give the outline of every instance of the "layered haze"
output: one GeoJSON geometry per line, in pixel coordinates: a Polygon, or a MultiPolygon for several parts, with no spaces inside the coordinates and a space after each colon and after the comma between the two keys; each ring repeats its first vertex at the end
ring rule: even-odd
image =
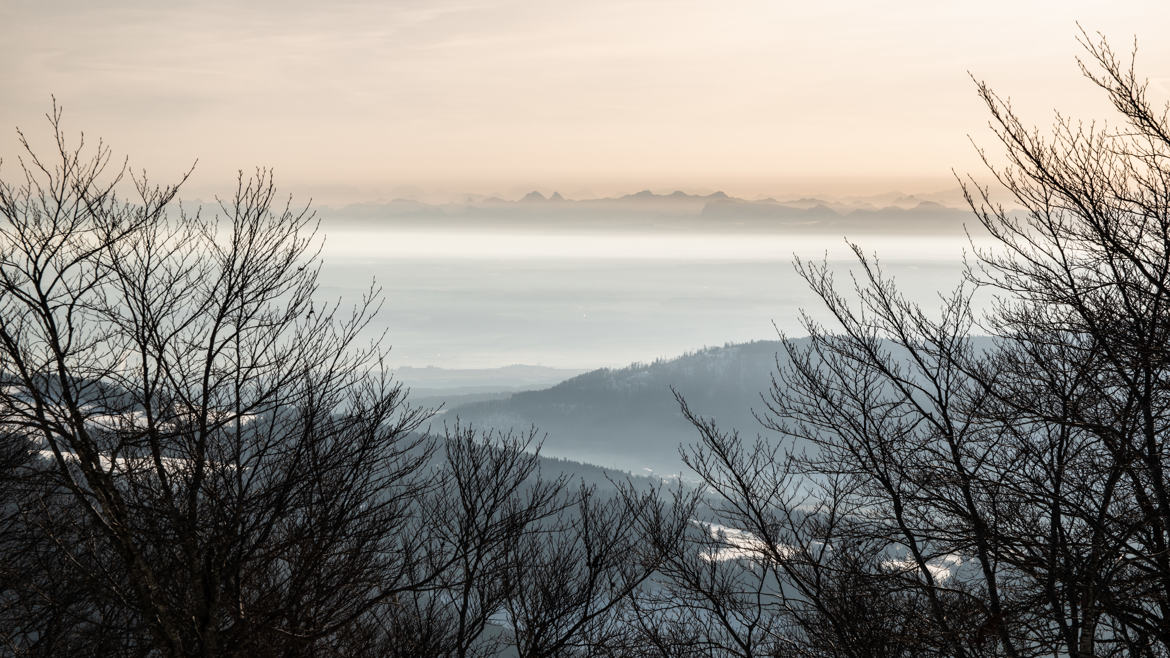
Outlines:
{"type": "Polygon", "coordinates": [[[879,254],[882,267],[915,299],[931,305],[937,293],[961,281],[964,251],[980,245],[970,211],[909,197],[898,198],[899,205],[830,206],[811,200],[749,202],[722,194],[700,202],[681,193],[616,199],[541,201],[526,200],[432,206],[391,204],[322,210],[324,239],[323,294],[355,300],[373,278],[383,288],[387,303],[377,326],[388,331],[395,365],[483,369],[519,363],[581,370],[674,356],[703,346],[776,338],[778,332],[802,335],[800,308],[808,308],[816,318],[817,302],[793,268],[793,257],[826,262],[844,278],[856,262],[846,234],[868,254],[879,254]]]}
{"type": "MultiPolygon", "coordinates": [[[[1086,118],[1103,114],[1109,101],[1083,80],[1075,60],[1078,25],[1109,34],[1120,52],[1136,28],[1151,102],[1170,98],[1170,44],[1157,28],[1170,22],[1170,4],[1148,0],[1061,3],[809,2],[434,0],[232,3],[215,0],[176,3],[13,0],[0,6],[0,126],[21,127],[0,137],[7,174],[27,137],[35,152],[51,152],[53,136],[42,115],[59,103],[65,133],[112,145],[111,173],[128,156],[127,191],[146,174],[160,184],[183,179],[182,203],[214,213],[255,166],[271,167],[280,192],[318,212],[322,239],[321,298],[356,303],[375,281],[385,302],[367,336],[393,346],[389,361],[421,402],[480,410],[482,418],[565,420],[528,407],[540,401],[563,406],[566,393],[611,399],[574,384],[508,408],[514,393],[549,389],[584,373],[678,357],[703,348],[805,335],[804,319],[825,320],[792,260],[823,261],[847,292],[856,259],[847,239],[877,259],[907,296],[928,306],[963,279],[964,252],[982,244],[959,184],[992,182],[973,143],[994,150],[994,138],[972,79],[990,81],[1027,123],[1046,124],[1054,107],[1073,107],[1086,118]]],[[[593,451],[555,444],[562,455],[606,461],[621,442],[593,451]]],[[[651,460],[656,444],[622,467],[674,468],[678,462],[651,460]]],[[[653,378],[650,408],[672,408],[665,381],[653,378]]],[[[701,352],[655,374],[679,372],[724,352],[701,352]]],[[[728,353],[759,361],[770,342],[728,353]]],[[[612,380],[644,377],[636,366],[612,380]]]]}

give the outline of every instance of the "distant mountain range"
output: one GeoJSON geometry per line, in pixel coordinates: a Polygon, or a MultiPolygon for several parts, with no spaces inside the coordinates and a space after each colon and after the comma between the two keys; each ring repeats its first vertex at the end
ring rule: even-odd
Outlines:
{"type": "Polygon", "coordinates": [[[663,477],[684,470],[678,452],[678,445],[695,441],[695,431],[683,418],[671,391],[672,385],[684,396],[695,412],[715,418],[722,425],[752,437],[760,428],[751,411],[762,407],[760,394],[768,388],[775,366],[775,355],[783,350],[779,341],[762,341],[700,350],[674,359],[616,369],[600,369],[581,374],[546,389],[512,394],[505,398],[455,406],[444,413],[444,417],[502,429],[536,427],[547,433],[543,454],[641,473],[651,471],[663,477]]]}
{"type": "Polygon", "coordinates": [[[495,197],[470,197],[459,203],[432,204],[406,199],[319,209],[328,224],[407,228],[502,227],[550,230],[726,231],[753,232],[958,234],[965,224],[975,224],[970,210],[914,196],[896,195],[876,199],[881,205],[866,201],[835,203],[807,197],[784,202],[771,198],[752,200],[733,197],[719,191],[702,196],[678,191],[661,195],[647,190],[618,197],[569,200],[556,191],[547,196],[535,190],[514,201],[495,197]]]}

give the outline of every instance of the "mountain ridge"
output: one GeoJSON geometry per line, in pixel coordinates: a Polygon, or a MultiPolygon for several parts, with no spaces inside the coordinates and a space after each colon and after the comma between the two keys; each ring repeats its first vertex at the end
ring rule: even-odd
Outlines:
{"type": "MultiPolygon", "coordinates": [[[[673,357],[616,368],[601,368],[579,374],[545,389],[513,393],[505,397],[454,406],[446,412],[447,417],[503,430],[535,427],[547,434],[543,454],[637,473],[674,474],[685,472],[678,447],[696,442],[697,431],[684,419],[674,392],[683,397],[694,414],[716,421],[723,431],[737,431],[745,438],[767,433],[756,415],[766,410],[764,397],[771,388],[774,374],[787,358],[783,340],[763,340],[704,348],[673,357]]],[[[983,336],[971,336],[972,346],[977,352],[991,348],[993,339],[983,336]]],[[[789,339],[799,348],[808,345],[809,337],[789,339]]],[[[903,349],[891,344],[891,354],[904,353],[903,349]]]]}
{"type": "Polygon", "coordinates": [[[771,198],[752,200],[731,196],[719,190],[702,196],[677,190],[663,195],[646,190],[617,197],[569,199],[554,191],[549,197],[535,189],[516,201],[493,197],[470,199],[457,203],[433,204],[406,199],[323,208],[319,212],[328,223],[386,227],[437,228],[498,227],[579,230],[716,231],[870,233],[910,232],[932,234],[962,234],[964,222],[974,223],[969,209],[950,206],[931,199],[909,196],[896,197],[885,205],[832,203],[821,199],[800,198],[788,203],[771,198]]]}
{"type": "Polygon", "coordinates": [[[682,417],[673,390],[685,397],[695,412],[718,420],[720,424],[750,436],[761,428],[751,412],[762,406],[759,395],[768,388],[782,345],[781,341],[757,341],[699,349],[674,358],[632,364],[622,368],[602,368],[582,373],[545,389],[514,393],[505,398],[453,406],[445,415],[486,427],[519,430],[534,426],[547,434],[542,454],[635,472],[651,471],[658,474],[680,473],[684,468],[677,447],[695,440],[695,429],[682,417]]]}

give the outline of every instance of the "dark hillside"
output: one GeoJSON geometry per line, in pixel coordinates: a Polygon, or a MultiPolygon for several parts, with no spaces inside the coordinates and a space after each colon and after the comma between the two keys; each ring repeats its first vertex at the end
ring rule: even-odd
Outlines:
{"type": "Polygon", "coordinates": [[[548,456],[563,457],[639,472],[651,469],[661,475],[680,472],[682,466],[678,456],[678,444],[692,441],[695,431],[682,417],[671,390],[672,386],[684,395],[696,412],[716,418],[721,424],[753,435],[759,427],[750,411],[761,406],[760,392],[767,390],[781,344],[777,341],[762,341],[700,350],[677,358],[618,369],[600,369],[576,376],[548,389],[513,394],[505,399],[467,404],[453,408],[446,414],[470,422],[504,429],[536,426],[548,434],[542,453],[548,456]]]}

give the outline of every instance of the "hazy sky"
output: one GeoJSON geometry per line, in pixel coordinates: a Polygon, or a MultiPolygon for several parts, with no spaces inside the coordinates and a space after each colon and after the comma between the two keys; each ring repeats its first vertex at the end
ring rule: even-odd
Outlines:
{"type": "Polygon", "coordinates": [[[1124,51],[1136,34],[1141,46],[1139,66],[1162,93],[1170,79],[1170,3],[1000,0],[802,1],[415,0],[336,2],[69,2],[6,0],[0,6],[0,153],[11,155],[15,125],[43,137],[40,119],[54,93],[66,109],[67,127],[98,135],[157,177],[172,177],[197,157],[200,165],[187,193],[200,196],[229,186],[236,170],[259,164],[275,166],[279,183],[325,202],[456,191],[515,193],[534,188],[576,195],[655,189],[725,190],[745,196],[842,188],[862,192],[892,187],[926,190],[950,186],[949,170],[978,168],[967,135],[983,138],[984,115],[966,71],[990,81],[1038,123],[1048,123],[1053,108],[1098,115],[1103,107],[1076,70],[1075,22],[1105,33],[1124,51]]]}

